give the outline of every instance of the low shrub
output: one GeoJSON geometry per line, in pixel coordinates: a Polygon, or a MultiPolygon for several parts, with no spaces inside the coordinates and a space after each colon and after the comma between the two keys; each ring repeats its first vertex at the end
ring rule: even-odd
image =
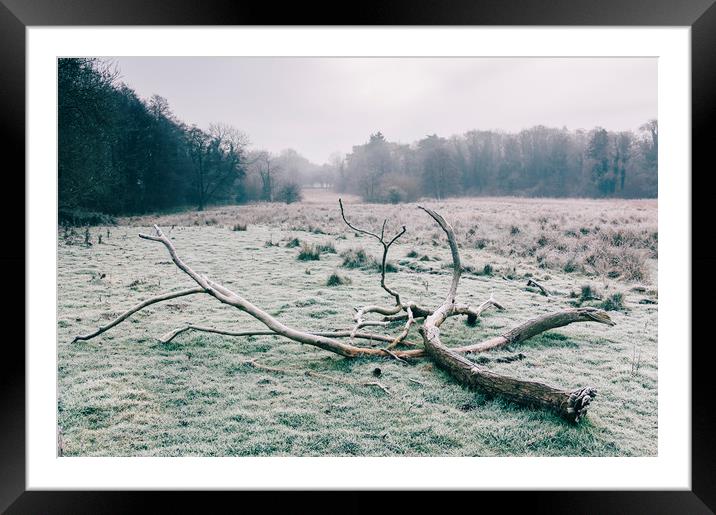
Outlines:
{"type": "MultiPolygon", "coordinates": [[[[381,262],[373,257],[367,255],[363,249],[349,249],[340,254],[343,258],[342,267],[352,269],[358,268],[368,270],[381,270],[381,262]]],[[[386,262],[385,271],[389,273],[397,272],[397,266],[390,262],[386,262]]]]}
{"type": "Polygon", "coordinates": [[[80,209],[71,209],[61,208],[58,212],[58,221],[61,226],[67,226],[71,227],[84,226],[113,225],[116,225],[116,219],[112,216],[104,213],[88,211],[80,209]]]}
{"type": "Polygon", "coordinates": [[[600,295],[597,291],[591,284],[586,284],[581,286],[579,297],[580,302],[592,300],[600,300],[600,295]]]}
{"type": "Polygon", "coordinates": [[[483,249],[488,245],[489,242],[490,241],[484,238],[480,238],[475,241],[475,246],[478,250],[482,250],[483,249]]]}
{"type": "Polygon", "coordinates": [[[326,284],[327,286],[331,287],[343,285],[350,284],[351,282],[350,278],[340,275],[334,272],[328,278],[326,284]]]}
{"type": "Polygon", "coordinates": [[[600,307],[606,311],[624,311],[625,309],[623,295],[622,293],[614,293],[606,299],[601,303],[600,307]]]}
{"type": "Polygon", "coordinates": [[[563,271],[567,273],[572,273],[578,270],[578,266],[577,265],[574,261],[570,260],[565,263],[563,267],[563,271]]]}
{"type": "Polygon", "coordinates": [[[287,183],[281,187],[277,193],[277,198],[286,203],[286,204],[290,204],[301,201],[302,199],[301,187],[295,183],[287,183]]]}
{"type": "Polygon", "coordinates": [[[316,246],[311,244],[303,243],[297,257],[298,261],[315,261],[320,259],[321,252],[316,246]]]}
{"type": "Polygon", "coordinates": [[[350,249],[340,254],[343,258],[342,267],[351,269],[358,268],[364,268],[368,266],[371,260],[363,249],[350,249]]]}

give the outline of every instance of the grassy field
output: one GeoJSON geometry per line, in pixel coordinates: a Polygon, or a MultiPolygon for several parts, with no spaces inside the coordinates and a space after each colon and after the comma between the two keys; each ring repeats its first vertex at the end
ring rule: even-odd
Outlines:
{"type": "MultiPolygon", "coordinates": [[[[500,333],[533,316],[576,305],[606,306],[617,325],[576,324],[546,333],[517,346],[470,357],[491,369],[568,388],[591,385],[599,391],[586,419],[574,426],[544,411],[521,408],[462,388],[424,358],[406,365],[391,359],[345,359],[319,349],[268,336],[241,338],[187,332],[166,345],[156,338],[187,323],[237,330],[263,329],[253,318],[206,296],[192,296],[154,305],[92,341],[70,344],[73,336],[93,330],[131,306],[158,293],[193,286],[191,280],[174,266],[162,245],[136,238],[157,222],[171,235],[179,253],[194,269],[222,283],[290,325],[315,330],[350,327],[354,308],[369,303],[389,304],[375,268],[354,258],[362,248],[369,258],[380,256],[377,243],[344,227],[334,194],[313,192],[300,204],[243,206],[121,220],[121,226],[89,228],[90,247],[84,244],[85,229],[58,231],[58,417],[65,456],[654,456],[657,450],[657,201],[514,199],[464,199],[428,203],[454,225],[466,268],[458,293],[459,300],[478,303],[492,295],[508,309],[486,312],[476,328],[455,317],[443,325],[443,341],[449,345],[477,342],[500,333]],[[348,383],[374,380],[376,367],[390,395],[377,388],[348,383]],[[554,293],[549,298],[526,286],[531,277],[554,293]],[[318,260],[298,260],[301,249],[322,250],[318,260]],[[254,367],[251,361],[284,370],[280,373],[254,367]],[[328,287],[332,273],[347,281],[328,287]],[[521,353],[523,359],[502,362],[521,353]],[[322,375],[306,376],[307,369],[322,375]]],[[[378,228],[386,216],[391,230],[404,223],[409,231],[390,251],[395,270],[386,279],[408,299],[436,307],[442,301],[450,281],[449,252],[443,235],[428,216],[411,205],[367,205],[346,197],[348,216],[358,225],[378,228]]],[[[410,339],[420,341],[415,328],[410,339]]]]}

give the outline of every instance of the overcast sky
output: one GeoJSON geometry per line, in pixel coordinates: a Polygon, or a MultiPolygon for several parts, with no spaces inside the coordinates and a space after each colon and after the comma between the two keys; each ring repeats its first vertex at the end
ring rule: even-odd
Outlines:
{"type": "Polygon", "coordinates": [[[167,98],[174,113],[184,122],[206,128],[212,122],[229,123],[248,134],[252,147],[276,152],[291,147],[318,164],[326,162],[332,152],[350,153],[352,146],[366,142],[370,134],[379,130],[391,141],[410,143],[432,133],[447,137],[474,129],[516,131],[536,125],[590,129],[598,125],[613,130],[636,129],[650,118],[657,118],[657,60],[653,58],[304,58],[124,57],[116,59],[123,80],[144,99],[155,93],[167,98]]]}

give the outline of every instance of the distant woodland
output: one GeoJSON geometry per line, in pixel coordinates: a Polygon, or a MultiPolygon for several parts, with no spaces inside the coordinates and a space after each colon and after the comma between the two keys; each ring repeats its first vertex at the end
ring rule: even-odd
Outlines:
{"type": "Polygon", "coordinates": [[[119,79],[119,72],[111,62],[92,58],[66,58],[58,60],[58,112],[59,206],[61,212],[84,211],[119,215],[187,208],[203,210],[207,205],[261,201],[294,202],[300,200],[300,188],[310,185],[359,194],[368,202],[407,202],[421,197],[442,198],[459,196],[602,197],[648,198],[657,196],[658,121],[648,119],[638,131],[612,132],[600,127],[584,130],[536,126],[514,134],[497,131],[476,130],[448,137],[433,134],[411,144],[392,142],[378,130],[346,155],[334,154],[328,163],[320,165],[312,163],[295,150],[288,149],[276,154],[251,147],[250,136],[237,127],[216,123],[204,129],[184,122],[173,114],[167,100],[158,95],[143,100],[119,79]]]}

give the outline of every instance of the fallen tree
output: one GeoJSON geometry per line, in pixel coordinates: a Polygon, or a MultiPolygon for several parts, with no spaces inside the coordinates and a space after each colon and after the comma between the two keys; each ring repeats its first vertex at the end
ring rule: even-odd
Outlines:
{"type": "Polygon", "coordinates": [[[92,339],[117,325],[135,313],[153,304],[178,297],[196,294],[206,294],[225,304],[244,312],[262,323],[267,330],[255,331],[235,331],[192,325],[181,327],[161,337],[160,341],[167,343],[183,333],[190,331],[213,333],[236,337],[258,335],[279,336],[351,358],[362,356],[381,356],[402,361],[419,358],[428,358],[462,384],[490,395],[502,397],[518,404],[549,409],[570,421],[577,422],[585,415],[597,391],[592,387],[562,389],[534,381],[515,378],[496,373],[467,359],[464,354],[478,353],[521,342],[545,331],[577,322],[595,322],[610,325],[615,325],[605,311],[594,308],[572,308],[530,319],[499,336],[461,346],[447,347],[440,339],[440,327],[449,317],[465,316],[469,324],[474,325],[483,312],[492,307],[502,310],[503,306],[492,297],[478,306],[456,302],[457,292],[462,270],[459,250],[453,229],[441,215],[429,208],[418,206],[437,223],[446,235],[452,256],[452,279],[447,296],[437,308],[429,308],[403,299],[400,294],[386,283],[386,263],[390,248],[406,231],[405,225],[392,238],[385,238],[386,219],[379,234],[353,226],[346,217],[343,204],[339,199],[341,215],[345,224],[356,232],[376,239],[383,248],[380,285],[395,302],[390,306],[370,305],[355,308],[354,326],[332,331],[310,331],[289,326],[221,284],[196,272],[180,258],[174,245],[158,226],[154,225],[155,235],[139,234],[139,238],[160,243],[166,248],[174,264],[197,284],[193,288],[167,293],[145,300],[89,334],[76,336],[72,343],[92,339]],[[366,327],[386,327],[398,321],[406,321],[398,335],[390,336],[362,331],[366,327]],[[411,329],[418,323],[423,345],[406,339],[411,329]],[[368,320],[368,314],[383,315],[381,320],[368,320]],[[369,346],[356,345],[356,340],[369,341],[369,346]]]}

